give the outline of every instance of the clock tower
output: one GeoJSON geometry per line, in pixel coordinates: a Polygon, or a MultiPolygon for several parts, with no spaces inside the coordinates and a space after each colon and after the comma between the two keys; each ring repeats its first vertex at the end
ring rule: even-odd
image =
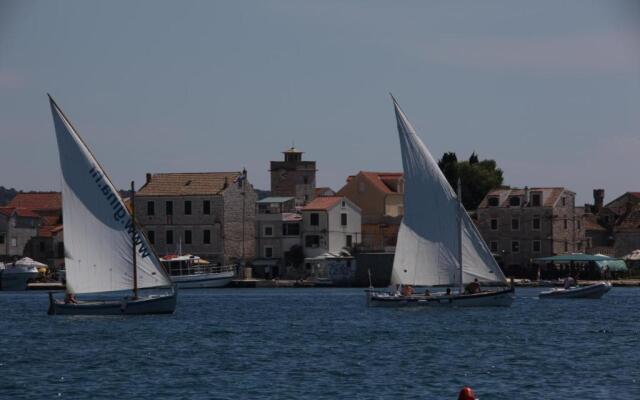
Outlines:
{"type": "Polygon", "coordinates": [[[302,152],[292,147],[284,152],[284,161],[270,161],[271,185],[271,196],[278,197],[295,197],[296,201],[296,205],[303,205],[309,202],[315,197],[316,178],[316,161],[302,161],[302,152]]]}

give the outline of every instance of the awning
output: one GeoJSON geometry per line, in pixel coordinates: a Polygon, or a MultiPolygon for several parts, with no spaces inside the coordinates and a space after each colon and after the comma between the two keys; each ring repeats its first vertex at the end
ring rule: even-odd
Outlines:
{"type": "Polygon", "coordinates": [[[588,262],[592,261],[594,262],[599,261],[612,260],[612,258],[605,256],[599,255],[595,255],[580,253],[574,253],[570,254],[566,254],[554,256],[537,258],[533,261],[544,262],[564,263],[577,262],[588,262]]]}
{"type": "Polygon", "coordinates": [[[618,272],[624,272],[628,271],[625,261],[620,259],[610,259],[612,260],[596,261],[596,264],[601,268],[599,269],[604,270],[607,268],[611,271],[618,272]]]}

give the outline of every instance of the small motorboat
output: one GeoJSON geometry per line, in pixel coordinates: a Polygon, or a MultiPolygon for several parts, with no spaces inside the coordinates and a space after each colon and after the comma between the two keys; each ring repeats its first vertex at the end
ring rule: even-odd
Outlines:
{"type": "Polygon", "coordinates": [[[600,298],[612,288],[611,283],[607,282],[599,282],[590,285],[582,286],[573,286],[566,288],[556,288],[549,291],[544,291],[539,294],[539,298],[556,298],[560,299],[565,298],[577,299],[579,298],[596,299],[600,298]]]}
{"type": "Polygon", "coordinates": [[[39,268],[47,267],[47,265],[38,262],[27,257],[25,257],[15,262],[7,265],[2,270],[0,282],[0,287],[4,290],[18,291],[27,290],[29,282],[39,276],[39,268]]]}

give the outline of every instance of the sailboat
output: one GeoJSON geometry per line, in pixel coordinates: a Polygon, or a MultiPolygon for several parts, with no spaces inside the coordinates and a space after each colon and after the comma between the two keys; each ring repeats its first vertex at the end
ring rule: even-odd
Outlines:
{"type": "Polygon", "coordinates": [[[52,293],[49,294],[49,314],[68,314],[109,315],[132,314],[159,314],[174,313],[177,293],[146,238],[136,226],[132,183],[131,214],[113,184],[69,120],[49,95],[57,141],[62,175],[62,188],[66,279],[67,293],[64,300],[55,299],[52,293]],[[98,299],[88,300],[76,299],[75,295],[87,295],[94,294],[98,299]],[[154,289],[153,293],[142,295],[140,289],[154,289]]]}
{"type": "Polygon", "coordinates": [[[510,306],[514,298],[514,288],[508,286],[505,277],[461,203],[460,189],[455,193],[427,148],[418,136],[392,95],[400,142],[405,182],[404,215],[399,231],[392,272],[391,287],[448,287],[447,292],[439,292],[419,294],[392,292],[376,292],[371,288],[366,292],[369,306],[510,306]],[[480,290],[480,283],[492,285],[496,290],[480,290]],[[466,284],[473,284],[476,290],[470,292],[465,290],[466,284]]]}

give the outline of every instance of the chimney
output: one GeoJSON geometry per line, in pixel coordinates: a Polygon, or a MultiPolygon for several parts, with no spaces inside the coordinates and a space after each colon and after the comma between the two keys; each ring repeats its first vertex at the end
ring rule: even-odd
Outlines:
{"type": "Polygon", "coordinates": [[[151,173],[146,173],[146,183],[150,183],[152,175],[151,173]]]}
{"type": "Polygon", "coordinates": [[[596,214],[602,209],[604,201],[605,194],[605,190],[603,189],[594,189],[593,191],[594,203],[593,209],[593,213],[596,214]]]}
{"type": "Polygon", "coordinates": [[[228,177],[226,176],[225,175],[224,180],[223,189],[226,189],[228,186],[228,177]]]}

